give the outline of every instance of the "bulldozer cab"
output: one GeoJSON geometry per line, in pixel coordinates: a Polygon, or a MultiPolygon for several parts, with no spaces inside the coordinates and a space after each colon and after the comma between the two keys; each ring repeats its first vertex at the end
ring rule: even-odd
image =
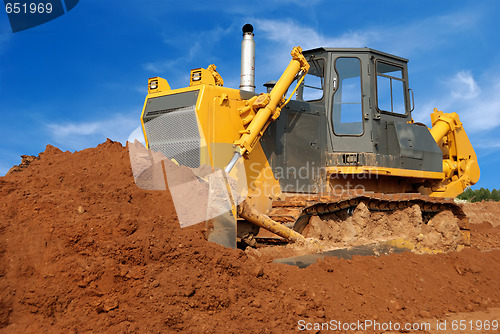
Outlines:
{"type": "Polygon", "coordinates": [[[311,69],[297,95],[297,100],[305,101],[316,104],[322,104],[325,108],[329,131],[331,148],[336,151],[353,151],[352,143],[357,143],[358,150],[369,151],[371,146],[377,142],[379,132],[377,128],[381,119],[397,122],[406,122],[411,121],[411,106],[407,70],[407,59],[402,58],[367,48],[357,49],[320,48],[303,52],[311,65],[311,69]]]}
{"type": "MultiPolygon", "coordinates": [[[[413,96],[409,88],[406,59],[367,48],[318,48],[302,52],[310,64],[309,72],[297,91],[296,98],[285,107],[279,119],[271,125],[263,142],[264,150],[270,154],[273,170],[284,171],[278,178],[284,191],[314,193],[320,192],[326,185],[327,174],[338,176],[344,172],[351,175],[356,168],[365,167],[373,168],[376,173],[382,168],[404,175],[404,170],[420,171],[423,177],[429,178],[428,172],[442,172],[442,153],[425,126],[413,123],[411,115],[413,108],[413,96]],[[300,169],[309,171],[298,175],[300,169]]],[[[382,181],[378,180],[363,185],[363,189],[371,191],[408,192],[409,182],[387,183],[390,189],[381,188],[382,181]]]]}

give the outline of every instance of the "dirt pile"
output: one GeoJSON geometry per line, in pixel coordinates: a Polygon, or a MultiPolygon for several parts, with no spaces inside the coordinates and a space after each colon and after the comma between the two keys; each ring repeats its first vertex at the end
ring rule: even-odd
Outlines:
{"type": "Polygon", "coordinates": [[[376,242],[399,238],[404,238],[416,244],[421,248],[434,249],[447,251],[456,250],[461,243],[461,235],[457,224],[457,220],[452,213],[448,211],[440,212],[428,222],[424,223],[420,209],[418,205],[403,210],[389,213],[383,212],[370,212],[364,203],[360,203],[351,216],[344,214],[333,214],[328,218],[324,220],[314,216],[304,234],[310,237],[320,239],[326,248],[332,248],[361,245],[376,242]]]}
{"type": "Polygon", "coordinates": [[[300,319],[313,322],[372,320],[402,322],[441,316],[447,313],[483,310],[500,305],[500,251],[483,246],[487,253],[473,248],[457,253],[434,255],[396,254],[378,257],[356,257],[351,260],[326,259],[305,269],[271,263],[266,259],[251,259],[243,251],[226,249],[204,241],[204,223],[181,229],[168,191],[144,191],[134,184],[127,148],[109,140],[99,146],[71,154],[50,146],[26,167],[0,179],[0,333],[79,332],[137,333],[178,331],[199,332],[281,333],[296,330],[300,319]]]}
{"type": "Polygon", "coordinates": [[[481,250],[500,249],[500,204],[497,202],[489,202],[485,201],[476,203],[464,204],[462,206],[470,221],[471,235],[471,247],[481,250]]]}
{"type": "Polygon", "coordinates": [[[469,218],[470,222],[474,224],[488,223],[495,227],[500,226],[500,203],[491,201],[484,201],[480,202],[461,204],[464,211],[469,218]]]}

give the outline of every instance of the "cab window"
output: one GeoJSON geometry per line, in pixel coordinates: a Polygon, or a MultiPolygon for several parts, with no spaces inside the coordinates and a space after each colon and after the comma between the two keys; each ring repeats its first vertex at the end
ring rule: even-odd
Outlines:
{"type": "Polygon", "coordinates": [[[404,115],[406,114],[405,93],[405,84],[403,74],[403,68],[398,66],[379,61],[376,63],[377,91],[377,105],[379,110],[382,111],[404,115]]]}
{"type": "Polygon", "coordinates": [[[302,95],[299,99],[305,101],[312,101],[319,100],[323,98],[324,77],[324,59],[321,58],[317,59],[313,58],[308,61],[310,65],[310,68],[304,79],[302,86],[300,91],[298,91],[298,95],[302,95]]]}

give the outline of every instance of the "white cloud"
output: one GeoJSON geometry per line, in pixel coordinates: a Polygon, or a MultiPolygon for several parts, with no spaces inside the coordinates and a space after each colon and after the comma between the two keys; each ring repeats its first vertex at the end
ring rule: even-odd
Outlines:
{"type": "Polygon", "coordinates": [[[310,27],[300,25],[292,20],[279,20],[255,19],[256,26],[266,34],[263,37],[277,43],[286,45],[289,48],[300,44],[302,48],[307,49],[324,46],[355,47],[360,47],[365,46],[371,34],[361,34],[357,32],[351,32],[345,33],[339,36],[326,36],[319,33],[314,29],[310,27]]]}
{"type": "Polygon", "coordinates": [[[338,36],[327,36],[319,33],[313,28],[297,23],[291,19],[286,20],[253,19],[249,21],[255,22],[256,45],[256,86],[260,87],[265,81],[272,80],[277,80],[291,59],[289,55],[291,49],[295,46],[299,45],[305,50],[324,46],[325,47],[338,46],[361,47],[365,46],[368,38],[368,34],[363,35],[353,31],[342,34],[338,36]],[[271,42],[261,42],[263,39],[271,42]],[[260,83],[259,80],[265,80],[260,83]]]}
{"type": "Polygon", "coordinates": [[[491,138],[488,140],[482,139],[477,141],[476,145],[475,146],[479,148],[483,148],[496,150],[500,149],[500,142],[491,140],[491,138]]]}
{"type": "Polygon", "coordinates": [[[451,40],[450,36],[458,36],[473,25],[479,17],[473,13],[458,13],[441,16],[434,16],[397,26],[393,24],[389,25],[367,26],[363,28],[337,33],[326,34],[318,32],[317,28],[292,19],[280,20],[253,18],[248,21],[255,22],[257,39],[270,41],[272,43],[257,43],[256,74],[258,79],[260,73],[266,73],[265,81],[277,78],[288,63],[290,58],[286,56],[294,46],[300,45],[304,49],[308,49],[320,47],[368,47],[406,57],[411,57],[421,55],[423,50],[430,51],[440,48],[451,40]]]}
{"type": "MultiPolygon", "coordinates": [[[[461,99],[456,99],[450,102],[450,108],[457,111],[461,117],[461,119],[465,126],[466,130],[470,128],[469,132],[477,132],[484,135],[486,131],[492,130],[498,128],[500,125],[500,96],[498,92],[500,89],[500,81],[494,82],[488,82],[488,81],[482,84],[484,88],[482,92],[478,93],[475,97],[470,97],[465,100],[461,99]]],[[[451,95],[453,99],[453,93],[451,95]]]]}
{"type": "Polygon", "coordinates": [[[375,45],[383,45],[387,51],[397,53],[409,57],[413,54],[433,50],[437,48],[441,50],[448,44],[456,43],[456,38],[460,38],[462,34],[469,33],[479,20],[479,16],[474,13],[470,12],[458,12],[447,15],[429,17],[421,20],[415,21],[399,26],[385,26],[375,28],[380,32],[379,39],[375,41],[375,45]]]}
{"type": "Polygon", "coordinates": [[[469,71],[460,71],[450,80],[452,87],[451,96],[458,99],[472,99],[478,96],[480,92],[480,90],[475,80],[472,75],[469,71]]]}
{"type": "MultiPolygon", "coordinates": [[[[407,57],[418,54],[423,50],[432,50],[449,42],[451,36],[458,36],[473,25],[478,18],[474,13],[463,13],[459,12],[448,15],[434,16],[411,22],[406,22],[398,26],[390,25],[366,26],[356,29],[323,33],[319,31],[316,25],[309,25],[300,20],[286,19],[269,19],[261,18],[251,11],[245,21],[254,23],[256,38],[256,83],[258,87],[266,81],[278,78],[290,60],[288,56],[292,47],[299,45],[304,49],[309,49],[319,47],[369,47],[407,57]]],[[[240,56],[234,53],[230,55],[221,53],[223,42],[229,39],[237,28],[234,22],[225,27],[218,26],[208,31],[199,31],[180,40],[170,32],[163,33],[163,41],[168,48],[167,54],[162,53],[157,58],[143,64],[143,68],[147,70],[151,75],[166,75],[173,86],[185,85],[186,71],[193,67],[206,65],[210,63],[227,64],[240,56]]],[[[228,82],[235,78],[239,78],[239,70],[235,67],[224,75],[228,82]]],[[[295,3],[297,0],[280,0],[295,3]]]]}
{"type": "Polygon", "coordinates": [[[97,121],[83,122],[71,122],[49,123],[45,125],[53,141],[63,149],[77,150],[93,146],[104,141],[108,138],[125,144],[129,135],[140,123],[139,118],[135,112],[133,116],[121,114],[117,114],[109,118],[97,121]]]}
{"type": "Polygon", "coordinates": [[[164,61],[160,61],[150,62],[143,64],[144,69],[150,72],[155,73],[161,73],[169,70],[170,69],[175,67],[179,60],[168,60],[164,61]]]}
{"type": "MultiPolygon", "coordinates": [[[[478,81],[471,72],[462,70],[457,73],[447,80],[447,92],[440,91],[434,93],[438,96],[432,98],[424,103],[422,110],[430,111],[434,106],[445,112],[457,112],[468,134],[471,134],[476,137],[483,137],[490,136],[490,142],[496,142],[496,130],[500,125],[500,96],[498,92],[500,89],[500,73],[487,76],[478,81]]],[[[424,113],[420,113],[413,115],[416,120],[420,117],[424,117],[424,113]]]]}
{"type": "Polygon", "coordinates": [[[187,36],[179,40],[177,36],[171,38],[172,34],[164,34],[163,42],[177,51],[173,51],[172,53],[176,52],[179,56],[175,58],[170,56],[160,55],[161,59],[143,64],[143,68],[152,73],[177,72],[183,67],[187,65],[192,67],[191,63],[199,57],[206,62],[210,60],[204,58],[215,53],[212,51],[216,46],[227,34],[234,33],[234,27],[223,28],[218,26],[213,29],[205,31],[197,31],[194,36],[187,36]],[[168,60],[163,59],[168,58],[168,60]]]}
{"type": "Polygon", "coordinates": [[[429,17],[418,21],[408,22],[400,26],[390,25],[371,26],[338,34],[325,35],[317,32],[315,28],[300,24],[290,19],[284,20],[254,19],[257,28],[267,33],[263,37],[288,48],[300,44],[305,49],[323,46],[330,47],[370,47],[407,56],[416,50],[431,49],[437,46],[441,46],[448,41],[451,35],[458,35],[462,32],[469,30],[480,17],[471,12],[463,13],[459,12],[450,15],[429,17]]]}

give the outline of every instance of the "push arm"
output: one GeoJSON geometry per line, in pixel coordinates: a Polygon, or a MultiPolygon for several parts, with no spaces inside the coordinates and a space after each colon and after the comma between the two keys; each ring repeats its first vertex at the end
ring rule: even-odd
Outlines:
{"type": "Polygon", "coordinates": [[[226,168],[226,172],[229,172],[240,157],[248,155],[253,149],[260,138],[261,138],[270,122],[278,118],[281,110],[289,100],[285,101],[284,96],[298,74],[302,76],[291,96],[300,84],[309,69],[309,65],[302,53],[302,49],[298,46],[293,48],[291,52],[292,59],[282,75],[270,93],[262,94],[255,98],[249,100],[251,108],[255,110],[255,115],[248,123],[246,129],[240,132],[240,138],[233,143],[235,147],[235,153],[232,159],[226,168]]]}

